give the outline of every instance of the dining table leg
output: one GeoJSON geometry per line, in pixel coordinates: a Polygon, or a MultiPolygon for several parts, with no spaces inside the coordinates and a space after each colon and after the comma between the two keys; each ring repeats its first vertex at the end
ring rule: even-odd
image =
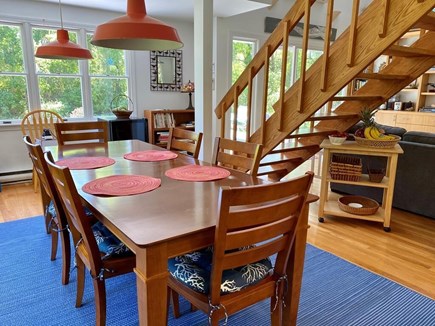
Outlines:
{"type": "Polygon", "coordinates": [[[285,306],[283,307],[282,324],[285,325],[296,325],[298,312],[304,264],[308,224],[309,208],[309,204],[318,200],[318,197],[313,195],[309,195],[307,202],[301,215],[296,234],[294,244],[292,248],[287,266],[287,275],[289,287],[286,295],[284,301],[285,306]]]}
{"type": "Polygon", "coordinates": [[[137,281],[138,312],[139,314],[139,325],[144,326],[162,326],[167,325],[167,286],[168,270],[167,265],[168,257],[164,244],[154,246],[145,248],[138,248],[135,250],[136,254],[136,266],[135,270],[137,281]]]}

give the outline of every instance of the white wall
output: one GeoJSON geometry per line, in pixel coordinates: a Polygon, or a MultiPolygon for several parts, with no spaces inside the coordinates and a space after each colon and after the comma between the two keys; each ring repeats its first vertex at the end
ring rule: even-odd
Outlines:
{"type": "MultiPolygon", "coordinates": [[[[131,73],[133,99],[135,110],[133,116],[143,117],[143,109],[185,109],[188,105],[188,95],[176,92],[150,91],[150,80],[149,51],[129,51],[133,59],[132,64],[134,68],[131,73]]],[[[51,26],[60,27],[59,4],[32,1],[0,0],[0,21],[27,22],[51,26]]],[[[22,135],[18,126],[6,126],[0,125],[0,173],[27,170],[31,170],[31,163],[22,141],[22,135]]],[[[80,8],[62,5],[64,28],[71,28],[84,27],[92,30],[99,24],[113,18],[121,15],[121,13],[107,12],[89,9],[85,10],[80,8]]],[[[193,41],[193,23],[182,21],[160,19],[176,28],[184,44],[183,51],[183,81],[194,80],[193,41]]]]}

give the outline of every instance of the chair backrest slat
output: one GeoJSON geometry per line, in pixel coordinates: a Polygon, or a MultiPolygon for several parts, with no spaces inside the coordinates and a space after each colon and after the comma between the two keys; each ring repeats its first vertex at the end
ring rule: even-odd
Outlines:
{"type": "Polygon", "coordinates": [[[24,116],[21,122],[21,129],[23,136],[28,135],[32,143],[34,143],[36,139],[41,139],[44,129],[48,129],[54,137],[56,134],[54,123],[63,123],[62,117],[57,113],[53,111],[45,110],[36,110],[28,113],[24,116]]]}
{"type": "Polygon", "coordinates": [[[170,128],[167,147],[168,150],[175,150],[185,152],[195,158],[198,158],[202,141],[203,134],[201,132],[197,133],[193,131],[179,128],[170,128]]]}
{"type": "Polygon", "coordinates": [[[218,165],[248,173],[254,176],[257,175],[259,164],[261,157],[262,145],[260,144],[250,143],[226,139],[216,137],[213,152],[212,163],[218,165]]]}
{"type": "Polygon", "coordinates": [[[65,145],[88,142],[108,143],[108,125],[107,121],[93,121],[91,122],[69,122],[60,124],[58,123],[55,124],[56,131],[58,143],[60,145],[65,145]]]}

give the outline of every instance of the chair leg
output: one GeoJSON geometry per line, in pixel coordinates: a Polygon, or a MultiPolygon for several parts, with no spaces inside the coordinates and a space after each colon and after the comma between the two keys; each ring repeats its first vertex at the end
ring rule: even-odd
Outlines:
{"type": "Polygon", "coordinates": [[[99,326],[105,326],[106,322],[106,300],[105,281],[103,280],[95,279],[93,280],[94,290],[95,301],[96,317],[96,325],[99,326]]]}
{"type": "Polygon", "coordinates": [[[65,285],[69,283],[70,272],[71,262],[71,256],[70,235],[68,231],[69,230],[63,230],[60,235],[61,240],[62,252],[62,284],[65,285]]]}
{"type": "Polygon", "coordinates": [[[78,256],[76,254],[77,279],[77,287],[76,302],[76,306],[77,308],[81,306],[84,292],[85,280],[85,268],[84,264],[78,256]]]}
{"type": "Polygon", "coordinates": [[[34,188],[34,192],[36,193],[38,192],[39,184],[39,178],[37,174],[35,169],[33,169],[32,175],[32,179],[34,188]]]}
{"type": "Polygon", "coordinates": [[[178,292],[177,292],[172,289],[168,287],[168,300],[170,300],[172,305],[173,314],[175,318],[179,318],[180,317],[179,300],[179,296],[178,292]]]}
{"type": "Polygon", "coordinates": [[[56,258],[58,243],[58,232],[54,229],[52,227],[51,232],[51,236],[52,240],[51,247],[51,261],[54,261],[56,258]]]}
{"type": "Polygon", "coordinates": [[[283,314],[282,307],[282,300],[279,300],[276,304],[276,298],[272,297],[271,300],[271,325],[274,326],[278,326],[282,325],[282,312],[283,314]]]}

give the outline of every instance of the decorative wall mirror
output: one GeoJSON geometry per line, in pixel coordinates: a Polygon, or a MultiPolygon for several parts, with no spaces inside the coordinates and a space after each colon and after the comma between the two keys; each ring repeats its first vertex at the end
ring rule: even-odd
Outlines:
{"type": "Polygon", "coordinates": [[[182,50],[168,50],[166,51],[150,51],[150,86],[152,91],[180,91],[182,84],[182,50]]]}

